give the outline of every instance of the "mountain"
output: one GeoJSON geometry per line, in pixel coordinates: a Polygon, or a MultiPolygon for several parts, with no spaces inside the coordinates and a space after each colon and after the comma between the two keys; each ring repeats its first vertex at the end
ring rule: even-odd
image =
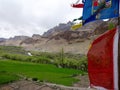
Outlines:
{"type": "Polygon", "coordinates": [[[2,42],[0,42],[0,45],[11,46],[19,46],[21,41],[25,40],[30,37],[26,36],[15,36],[15,37],[7,39],[2,42]]]}
{"type": "Polygon", "coordinates": [[[24,47],[24,49],[28,50],[32,50],[44,52],[60,52],[62,48],[63,50],[64,48],[64,52],[67,53],[82,54],[86,54],[92,41],[101,34],[108,30],[110,28],[117,26],[118,20],[119,19],[115,18],[107,21],[98,20],[87,24],[78,29],[74,31],[73,31],[70,29],[73,24],[72,22],[65,23],[59,24],[60,25],[54,27],[43,34],[44,35],[35,34],[31,37],[25,36],[16,36],[12,38],[6,40],[2,42],[0,42],[0,45],[15,46],[19,46],[24,47]]]}
{"type": "Polygon", "coordinates": [[[10,40],[14,40],[15,41],[20,40],[24,40],[30,37],[26,36],[16,36],[12,38],[7,39],[10,40]]]}
{"type": "Polygon", "coordinates": [[[65,24],[66,23],[60,23],[59,25],[52,28],[43,34],[43,37],[48,37],[58,34],[60,32],[66,31],[70,30],[70,29],[73,24],[73,23],[69,21],[69,22],[65,24]]]}
{"type": "Polygon", "coordinates": [[[4,38],[0,38],[0,42],[3,42],[7,39],[4,38]]]}

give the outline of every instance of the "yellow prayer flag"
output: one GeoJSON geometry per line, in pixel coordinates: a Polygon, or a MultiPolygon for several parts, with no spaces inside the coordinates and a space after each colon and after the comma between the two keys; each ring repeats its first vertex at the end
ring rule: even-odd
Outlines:
{"type": "Polygon", "coordinates": [[[71,27],[72,30],[75,30],[81,27],[82,25],[82,23],[78,23],[80,24],[76,24],[72,26],[71,27]]]}

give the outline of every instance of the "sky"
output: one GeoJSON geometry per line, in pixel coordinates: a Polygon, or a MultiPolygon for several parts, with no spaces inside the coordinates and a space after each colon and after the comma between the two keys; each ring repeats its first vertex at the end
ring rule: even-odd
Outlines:
{"type": "Polygon", "coordinates": [[[20,35],[31,36],[34,34],[39,34],[41,35],[48,30],[52,28],[60,23],[67,23],[68,21],[72,21],[73,19],[78,18],[82,15],[82,9],[79,9],[73,8],[70,6],[71,4],[76,2],[78,0],[0,0],[0,38],[7,38],[16,36],[20,35]]]}

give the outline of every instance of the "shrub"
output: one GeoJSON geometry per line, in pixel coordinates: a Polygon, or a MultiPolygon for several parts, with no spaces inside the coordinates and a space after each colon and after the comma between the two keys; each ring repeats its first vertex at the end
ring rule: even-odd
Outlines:
{"type": "Polygon", "coordinates": [[[84,56],[80,58],[80,60],[73,59],[69,58],[64,58],[62,62],[60,61],[62,60],[55,60],[54,64],[58,67],[61,66],[63,68],[70,68],[77,69],[85,71],[87,71],[87,64],[88,66],[87,61],[87,57],[84,56]]]}
{"type": "Polygon", "coordinates": [[[49,58],[45,57],[39,57],[37,58],[39,62],[39,63],[50,64],[51,62],[51,60],[49,58]]]}
{"type": "Polygon", "coordinates": [[[37,78],[32,78],[32,81],[37,81],[39,79],[37,78]]]}
{"type": "Polygon", "coordinates": [[[115,24],[111,22],[110,22],[108,26],[108,30],[110,30],[114,28],[115,26],[115,24]]]}

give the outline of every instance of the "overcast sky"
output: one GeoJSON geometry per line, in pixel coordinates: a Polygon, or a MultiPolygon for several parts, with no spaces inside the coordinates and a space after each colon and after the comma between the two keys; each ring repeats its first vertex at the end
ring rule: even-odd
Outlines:
{"type": "Polygon", "coordinates": [[[49,29],[59,24],[60,23],[68,23],[66,22],[71,21],[75,18],[77,18],[81,16],[82,14],[82,9],[76,9],[71,7],[70,4],[74,3],[78,0],[0,0],[0,37],[9,38],[7,37],[12,37],[18,35],[23,35],[32,36],[32,34],[42,34],[49,29]]]}

